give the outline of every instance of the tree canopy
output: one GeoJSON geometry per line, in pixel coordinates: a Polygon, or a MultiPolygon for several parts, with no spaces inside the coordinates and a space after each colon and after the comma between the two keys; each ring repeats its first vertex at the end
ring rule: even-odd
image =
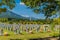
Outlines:
{"type": "Polygon", "coordinates": [[[56,14],[56,11],[60,10],[59,7],[60,9],[60,2],[55,0],[21,0],[21,2],[22,2],[28,7],[32,9],[33,9],[34,12],[38,14],[42,12],[43,12],[43,13],[46,17],[46,19],[50,17],[51,17],[51,16],[56,14]]]}
{"type": "Polygon", "coordinates": [[[7,8],[7,7],[11,9],[14,7],[15,7],[15,0],[0,0],[0,14],[2,12],[6,12],[7,8]]]}
{"type": "MultiPolygon", "coordinates": [[[[38,14],[42,12],[44,15],[45,17],[46,15],[46,19],[56,14],[56,12],[60,10],[60,1],[52,0],[21,0],[21,2],[22,2],[28,7],[32,9],[33,9],[34,12],[38,14]]],[[[6,12],[7,8],[8,7],[11,9],[15,7],[16,3],[15,4],[15,0],[0,0],[0,14],[2,12],[6,12]],[[6,6],[7,6],[7,7],[3,7],[6,6]]]]}

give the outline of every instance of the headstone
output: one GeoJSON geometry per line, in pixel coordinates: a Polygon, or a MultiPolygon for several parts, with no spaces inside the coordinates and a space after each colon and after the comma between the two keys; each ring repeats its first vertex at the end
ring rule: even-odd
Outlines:
{"type": "Polygon", "coordinates": [[[44,25],[44,31],[47,32],[49,28],[49,25],[44,25]]]}
{"type": "Polygon", "coordinates": [[[17,34],[20,34],[20,25],[18,23],[17,28],[17,34]]]}
{"type": "Polygon", "coordinates": [[[59,31],[60,29],[60,25],[55,25],[55,26],[54,30],[57,31],[59,31]]]}
{"type": "Polygon", "coordinates": [[[13,30],[15,34],[20,34],[20,25],[18,24],[14,24],[13,26],[13,30]]]}
{"type": "Polygon", "coordinates": [[[3,35],[3,29],[0,29],[0,35],[3,35]]]}
{"type": "Polygon", "coordinates": [[[39,32],[40,28],[40,25],[37,24],[36,27],[36,32],[39,32]]]}
{"type": "Polygon", "coordinates": [[[29,25],[27,23],[26,28],[26,32],[29,32],[29,25]]]}
{"type": "Polygon", "coordinates": [[[13,28],[14,34],[17,34],[17,31],[16,24],[13,24],[13,28]]]}

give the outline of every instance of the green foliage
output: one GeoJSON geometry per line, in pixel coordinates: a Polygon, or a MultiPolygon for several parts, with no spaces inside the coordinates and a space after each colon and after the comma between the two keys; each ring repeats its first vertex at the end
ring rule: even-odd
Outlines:
{"type": "Polygon", "coordinates": [[[16,3],[15,4],[15,0],[1,0],[0,5],[0,14],[2,12],[6,12],[8,6],[9,7],[10,9],[14,8],[16,3]],[[2,6],[7,6],[7,7],[2,8],[2,6]]]}
{"type": "Polygon", "coordinates": [[[56,24],[60,24],[60,18],[57,18],[53,20],[53,23],[56,24]]]}
{"type": "Polygon", "coordinates": [[[59,8],[60,6],[59,2],[60,4],[60,2],[53,0],[20,0],[24,3],[25,3],[26,6],[33,9],[34,12],[40,14],[38,13],[43,12],[46,17],[46,19],[54,15],[55,15],[57,10],[60,10],[59,8]],[[41,6],[44,6],[42,10],[41,7],[41,6]],[[58,6],[58,7],[57,8],[57,6],[58,6]]]}

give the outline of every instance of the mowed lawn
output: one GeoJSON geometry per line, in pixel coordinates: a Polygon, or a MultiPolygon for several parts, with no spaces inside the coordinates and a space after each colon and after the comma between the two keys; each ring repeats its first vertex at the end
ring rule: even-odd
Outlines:
{"type": "Polygon", "coordinates": [[[16,39],[20,39],[18,40],[22,39],[23,40],[27,40],[35,38],[42,38],[55,36],[59,35],[59,34],[58,30],[56,33],[56,31],[46,32],[40,32],[36,33],[38,32],[31,34],[23,32],[22,34],[14,34],[14,32],[9,31],[5,30],[4,32],[9,32],[7,33],[11,35],[7,36],[0,36],[0,40],[5,40],[16,39]]]}

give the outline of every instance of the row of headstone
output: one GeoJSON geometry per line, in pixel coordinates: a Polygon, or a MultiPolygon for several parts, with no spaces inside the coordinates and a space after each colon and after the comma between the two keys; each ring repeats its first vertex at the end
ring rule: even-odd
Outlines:
{"type": "Polygon", "coordinates": [[[5,29],[11,31],[12,31],[16,34],[20,33],[20,25],[18,24],[10,24],[0,23],[0,28],[5,29]]]}
{"type": "Polygon", "coordinates": [[[26,25],[21,24],[20,26],[22,27],[22,31],[26,30],[26,32],[27,32],[31,31],[35,29],[36,31],[40,29],[40,25],[35,24],[37,25],[28,24],[30,25],[26,24],[26,25]]]}
{"type": "MultiPolygon", "coordinates": [[[[47,24],[43,25],[33,24],[12,24],[0,23],[0,28],[5,29],[11,31],[12,31],[16,34],[20,34],[20,32],[27,31],[25,32],[34,31],[38,32],[43,31],[45,32],[51,30],[51,26],[47,24]]],[[[55,30],[58,31],[56,30],[60,29],[60,25],[55,25],[55,30]]],[[[0,33],[1,33],[1,32],[0,31],[0,33]]]]}

